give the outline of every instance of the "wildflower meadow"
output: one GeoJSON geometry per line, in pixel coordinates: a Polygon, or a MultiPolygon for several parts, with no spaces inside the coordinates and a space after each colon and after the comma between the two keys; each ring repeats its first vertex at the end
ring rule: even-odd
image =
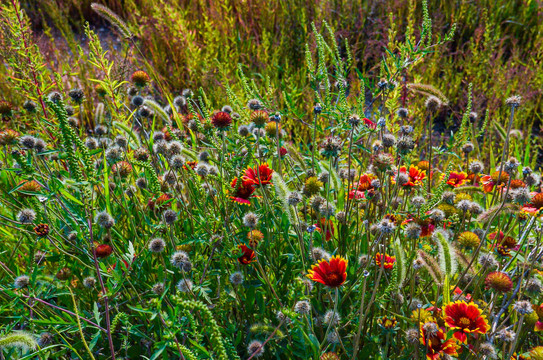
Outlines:
{"type": "Polygon", "coordinates": [[[363,359],[492,359],[543,360],[543,193],[540,173],[543,157],[541,123],[543,84],[543,41],[540,2],[530,0],[442,3],[423,0],[349,1],[131,0],[91,1],[0,1],[0,192],[0,359],[185,360],[206,359],[310,359],[314,360],[363,359]]]}

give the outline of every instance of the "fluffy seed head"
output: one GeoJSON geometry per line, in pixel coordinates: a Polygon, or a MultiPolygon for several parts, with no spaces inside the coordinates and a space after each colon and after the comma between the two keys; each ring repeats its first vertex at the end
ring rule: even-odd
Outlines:
{"type": "Polygon", "coordinates": [[[103,211],[96,214],[95,218],[95,222],[100,226],[104,228],[108,229],[114,226],[115,225],[115,221],[111,215],[105,211],[103,211]]]}
{"type": "Polygon", "coordinates": [[[255,357],[259,357],[263,355],[264,353],[264,344],[259,341],[255,340],[248,344],[247,351],[249,355],[250,356],[255,357]]]}
{"type": "Polygon", "coordinates": [[[309,315],[311,311],[311,305],[309,301],[305,300],[301,300],[296,303],[294,309],[295,312],[302,315],[309,315]]]}
{"type": "Polygon", "coordinates": [[[336,326],[339,324],[341,318],[340,317],[339,313],[336,312],[332,310],[328,310],[325,314],[323,318],[323,321],[325,325],[336,326]]]}
{"type": "Polygon", "coordinates": [[[28,209],[23,209],[18,213],[17,217],[19,222],[23,224],[29,224],[33,223],[36,218],[36,214],[34,210],[27,208],[28,209]]]}
{"type": "Polygon", "coordinates": [[[95,287],[96,283],[96,279],[93,277],[87,277],[83,279],[83,284],[85,287],[90,289],[95,287]]]}
{"type": "Polygon", "coordinates": [[[177,288],[180,292],[185,293],[187,293],[191,291],[193,287],[193,284],[191,280],[186,279],[182,279],[178,282],[177,287],[177,288]]]}
{"type": "Polygon", "coordinates": [[[165,241],[161,238],[153,238],[149,243],[148,247],[149,251],[153,252],[154,253],[159,253],[164,251],[165,247],[165,241]]]}
{"type": "Polygon", "coordinates": [[[231,274],[229,278],[230,282],[234,285],[239,285],[243,283],[244,279],[244,277],[242,273],[238,271],[231,274]]]}
{"type": "Polygon", "coordinates": [[[30,279],[29,277],[25,275],[22,275],[14,279],[14,287],[19,289],[28,287],[28,286],[30,283],[30,279]]]}

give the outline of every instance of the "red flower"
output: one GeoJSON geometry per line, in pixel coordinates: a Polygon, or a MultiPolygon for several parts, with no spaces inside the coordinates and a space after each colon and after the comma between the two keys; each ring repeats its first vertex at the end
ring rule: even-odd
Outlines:
{"type": "Polygon", "coordinates": [[[273,171],[268,165],[269,164],[265,163],[255,168],[247,168],[243,177],[242,178],[244,182],[247,181],[251,183],[256,186],[260,185],[264,186],[270,184],[271,182],[273,171]]]}
{"type": "Polygon", "coordinates": [[[391,256],[384,254],[384,255],[380,253],[376,253],[375,258],[375,262],[378,267],[381,267],[381,263],[383,260],[383,256],[384,258],[384,262],[383,266],[385,270],[391,270],[393,267],[396,260],[395,256],[391,256]]]}
{"type": "Polygon", "coordinates": [[[317,231],[322,232],[322,228],[326,228],[326,237],[325,235],[326,241],[329,241],[333,235],[334,233],[334,226],[332,221],[330,220],[328,220],[328,224],[326,226],[326,217],[325,219],[324,217],[320,219],[320,226],[315,225],[317,231]]]}
{"type": "Polygon", "coordinates": [[[340,256],[334,256],[328,261],[321,259],[318,264],[313,265],[311,269],[308,273],[307,277],[312,280],[333,288],[341,286],[346,280],[347,275],[346,272],[348,261],[340,256]]]}
{"type": "Polygon", "coordinates": [[[455,330],[454,337],[465,344],[467,338],[467,334],[472,333],[485,334],[490,328],[485,316],[482,315],[482,311],[474,302],[467,303],[464,301],[455,301],[457,302],[447,304],[444,309],[445,317],[445,322],[447,326],[455,330]]]}
{"type": "Polygon", "coordinates": [[[188,170],[189,166],[192,170],[194,170],[198,163],[196,162],[198,161],[187,161],[183,167],[184,170],[188,170]]]}
{"type": "Polygon", "coordinates": [[[107,244],[101,244],[96,247],[95,252],[97,258],[105,258],[111,255],[113,251],[113,250],[111,246],[107,244]]]}
{"type": "MultiPolygon", "coordinates": [[[[422,180],[424,180],[426,176],[426,172],[413,165],[410,165],[409,170],[404,166],[399,167],[399,171],[408,175],[409,179],[409,181],[404,185],[402,186],[407,187],[412,187],[422,185],[422,180]]],[[[393,176],[392,179],[392,183],[395,183],[395,177],[397,176],[393,176]]]]}
{"type": "MultiPolygon", "coordinates": [[[[451,172],[448,179],[446,183],[451,186],[456,188],[457,187],[462,185],[467,182],[468,175],[464,172],[458,172],[460,173],[455,172],[451,172]]],[[[443,178],[446,177],[444,173],[443,178]]]]}
{"type": "Polygon", "coordinates": [[[240,248],[242,252],[242,254],[238,259],[239,263],[244,264],[242,265],[247,265],[254,261],[256,256],[255,252],[244,244],[237,245],[239,249],[240,248]]]}
{"type": "Polygon", "coordinates": [[[224,130],[228,129],[232,122],[232,119],[229,113],[221,111],[214,114],[211,119],[211,122],[214,127],[220,130],[224,130]]]}
{"type": "Polygon", "coordinates": [[[543,303],[539,305],[537,305],[533,304],[532,307],[538,318],[538,320],[535,324],[534,329],[536,332],[540,332],[543,331],[543,303]]]}
{"type": "Polygon", "coordinates": [[[231,186],[234,190],[232,196],[229,197],[234,201],[238,203],[243,204],[249,205],[250,203],[249,199],[253,194],[255,189],[252,183],[248,181],[243,180],[239,186],[237,186],[238,178],[236,177],[231,181],[231,186]]]}
{"type": "Polygon", "coordinates": [[[280,156],[283,157],[286,155],[287,155],[288,152],[286,148],[284,147],[280,147],[280,156]]]}
{"type": "Polygon", "coordinates": [[[362,120],[364,124],[365,125],[369,128],[371,129],[375,129],[376,125],[376,123],[375,123],[371,120],[367,118],[363,118],[362,120]]]}
{"type": "Polygon", "coordinates": [[[486,175],[481,178],[481,182],[483,187],[483,191],[487,193],[492,192],[496,184],[500,189],[507,183],[509,179],[509,175],[504,171],[500,172],[501,171],[496,171],[490,175],[486,175]]]}
{"type": "Polygon", "coordinates": [[[488,274],[485,280],[485,284],[487,289],[492,289],[499,292],[505,293],[510,292],[513,286],[511,278],[505,273],[497,271],[498,272],[492,272],[488,274]]]}
{"type": "Polygon", "coordinates": [[[427,334],[424,328],[422,323],[420,327],[421,337],[420,342],[427,347],[427,352],[426,356],[428,360],[436,360],[441,358],[441,354],[447,354],[453,356],[458,356],[457,350],[459,349],[459,345],[457,343],[454,339],[445,340],[445,333],[443,329],[439,328],[436,334],[427,334]]]}

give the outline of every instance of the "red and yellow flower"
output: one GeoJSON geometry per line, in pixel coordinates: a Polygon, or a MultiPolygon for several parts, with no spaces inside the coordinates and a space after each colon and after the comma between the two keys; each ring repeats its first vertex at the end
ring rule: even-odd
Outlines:
{"type": "Polygon", "coordinates": [[[242,251],[242,255],[238,258],[238,262],[244,265],[247,265],[255,261],[256,256],[255,251],[243,244],[241,244],[237,247],[242,251]]]}
{"type": "Polygon", "coordinates": [[[485,280],[485,285],[487,289],[492,289],[499,292],[506,293],[512,290],[513,285],[511,279],[505,272],[495,271],[497,272],[492,272],[488,274],[485,280]]]}
{"type": "Polygon", "coordinates": [[[316,225],[316,230],[320,232],[321,232],[325,227],[326,231],[325,237],[326,241],[330,241],[330,240],[334,234],[334,226],[333,221],[329,219],[327,222],[326,218],[322,217],[319,222],[319,225],[316,225]]]}
{"type": "MultiPolygon", "coordinates": [[[[449,185],[456,188],[466,183],[468,179],[468,175],[464,172],[450,172],[449,177],[446,182],[449,185]]],[[[442,181],[445,177],[445,174],[443,174],[442,179],[442,181]]]]}
{"type": "Polygon", "coordinates": [[[454,356],[458,356],[458,350],[460,347],[454,339],[450,339],[446,340],[446,335],[442,328],[439,328],[436,334],[431,334],[427,333],[424,329],[424,325],[422,323],[420,326],[421,337],[420,340],[422,344],[426,346],[427,350],[426,358],[429,360],[436,360],[441,358],[443,354],[454,356]]]}
{"type": "Polygon", "coordinates": [[[231,187],[234,189],[230,197],[232,201],[242,204],[249,205],[250,203],[250,199],[253,194],[255,190],[253,185],[250,181],[242,180],[238,187],[238,179],[236,176],[231,183],[231,187]]]}
{"type": "MultiPolygon", "coordinates": [[[[416,166],[415,165],[411,165],[407,170],[406,166],[402,166],[399,168],[399,172],[407,174],[409,178],[409,181],[404,185],[402,186],[407,187],[411,187],[418,186],[422,185],[422,181],[426,178],[426,171],[424,171],[420,169],[416,166]]],[[[395,177],[397,176],[393,176],[392,179],[392,183],[395,183],[395,177]]],[[[394,174],[397,175],[398,173],[394,174]]]]}
{"type": "Polygon", "coordinates": [[[390,256],[386,254],[376,253],[375,258],[375,262],[377,267],[379,267],[383,266],[385,270],[391,270],[393,267],[396,260],[395,256],[390,256]]]}
{"type": "Polygon", "coordinates": [[[507,183],[509,179],[509,175],[504,171],[496,171],[490,175],[486,175],[481,178],[481,182],[483,187],[483,191],[487,193],[492,192],[495,186],[502,188],[507,183]]]}
{"type": "Polygon", "coordinates": [[[332,288],[340,287],[346,280],[347,275],[346,270],[348,263],[346,259],[337,255],[332,257],[329,261],[322,259],[316,264],[312,266],[311,270],[308,271],[307,277],[312,280],[320,283],[332,288]]]}
{"type": "Polygon", "coordinates": [[[447,304],[444,309],[445,321],[446,325],[450,328],[456,330],[453,336],[461,342],[465,343],[467,339],[467,334],[473,333],[476,334],[485,334],[490,328],[485,316],[482,314],[482,310],[473,302],[467,303],[464,301],[458,301],[447,304]]]}
{"type": "Polygon", "coordinates": [[[536,332],[540,332],[543,331],[543,303],[539,305],[537,305],[533,304],[532,307],[534,311],[534,312],[537,316],[537,320],[535,323],[534,329],[536,332]]]}
{"type": "Polygon", "coordinates": [[[259,185],[264,186],[270,184],[271,182],[273,171],[266,162],[263,164],[254,168],[247,168],[243,177],[242,178],[244,182],[246,181],[252,184],[252,185],[259,186],[259,185]]]}

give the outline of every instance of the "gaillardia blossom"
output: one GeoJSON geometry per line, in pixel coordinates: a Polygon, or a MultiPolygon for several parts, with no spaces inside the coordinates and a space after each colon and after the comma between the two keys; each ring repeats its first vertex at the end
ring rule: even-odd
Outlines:
{"type": "Polygon", "coordinates": [[[337,255],[332,257],[329,261],[322,259],[309,270],[307,277],[312,280],[320,283],[332,288],[340,287],[346,280],[347,275],[346,272],[348,261],[337,255]]]}
{"type": "Polygon", "coordinates": [[[483,187],[483,192],[489,193],[493,191],[495,185],[499,187],[499,188],[503,187],[507,183],[509,179],[509,175],[504,171],[496,171],[490,175],[486,175],[481,178],[481,182],[483,187]]]}
{"type": "MultiPolygon", "coordinates": [[[[404,165],[399,168],[399,172],[404,173],[408,176],[409,180],[405,185],[404,183],[403,187],[412,187],[422,185],[422,181],[426,178],[426,172],[413,165],[411,165],[408,170],[404,165]]],[[[392,182],[395,183],[395,177],[396,176],[392,177],[392,182]]]]}
{"type": "Polygon", "coordinates": [[[377,267],[381,267],[382,262],[384,258],[384,261],[383,266],[385,270],[391,270],[393,267],[396,260],[395,256],[390,256],[385,254],[377,253],[375,256],[375,262],[377,267]]]}
{"type": "Polygon", "coordinates": [[[242,204],[249,205],[250,203],[250,198],[253,194],[255,189],[252,183],[248,181],[243,180],[238,187],[238,179],[236,176],[231,183],[231,187],[234,189],[230,197],[232,201],[242,204]]]}
{"type": "Polygon", "coordinates": [[[244,182],[246,181],[256,186],[262,185],[263,186],[270,184],[271,182],[273,171],[268,165],[267,163],[266,163],[254,168],[247,168],[243,177],[242,178],[244,182]]]}
{"type": "Polygon", "coordinates": [[[420,327],[421,336],[420,340],[422,344],[426,346],[427,351],[426,358],[429,360],[436,360],[441,359],[443,354],[454,356],[458,356],[457,350],[459,349],[458,343],[453,339],[446,340],[445,332],[441,328],[437,328],[437,323],[435,326],[437,331],[433,334],[425,329],[425,324],[421,324],[420,327]]]}
{"type": "Polygon", "coordinates": [[[244,264],[242,265],[247,265],[255,261],[256,256],[255,252],[244,244],[241,244],[237,247],[242,251],[242,255],[238,258],[239,263],[244,264]]]}
{"type": "Polygon", "coordinates": [[[467,341],[467,334],[474,333],[485,334],[490,328],[485,316],[482,315],[482,311],[474,302],[467,303],[464,301],[457,301],[448,304],[444,307],[445,321],[446,325],[451,328],[456,330],[454,334],[455,338],[464,343],[467,341]]]}
{"type": "MultiPolygon", "coordinates": [[[[449,185],[456,188],[466,183],[468,176],[465,172],[450,172],[449,177],[446,182],[449,185]]],[[[443,177],[444,179],[445,175],[444,173],[443,177]]]]}

